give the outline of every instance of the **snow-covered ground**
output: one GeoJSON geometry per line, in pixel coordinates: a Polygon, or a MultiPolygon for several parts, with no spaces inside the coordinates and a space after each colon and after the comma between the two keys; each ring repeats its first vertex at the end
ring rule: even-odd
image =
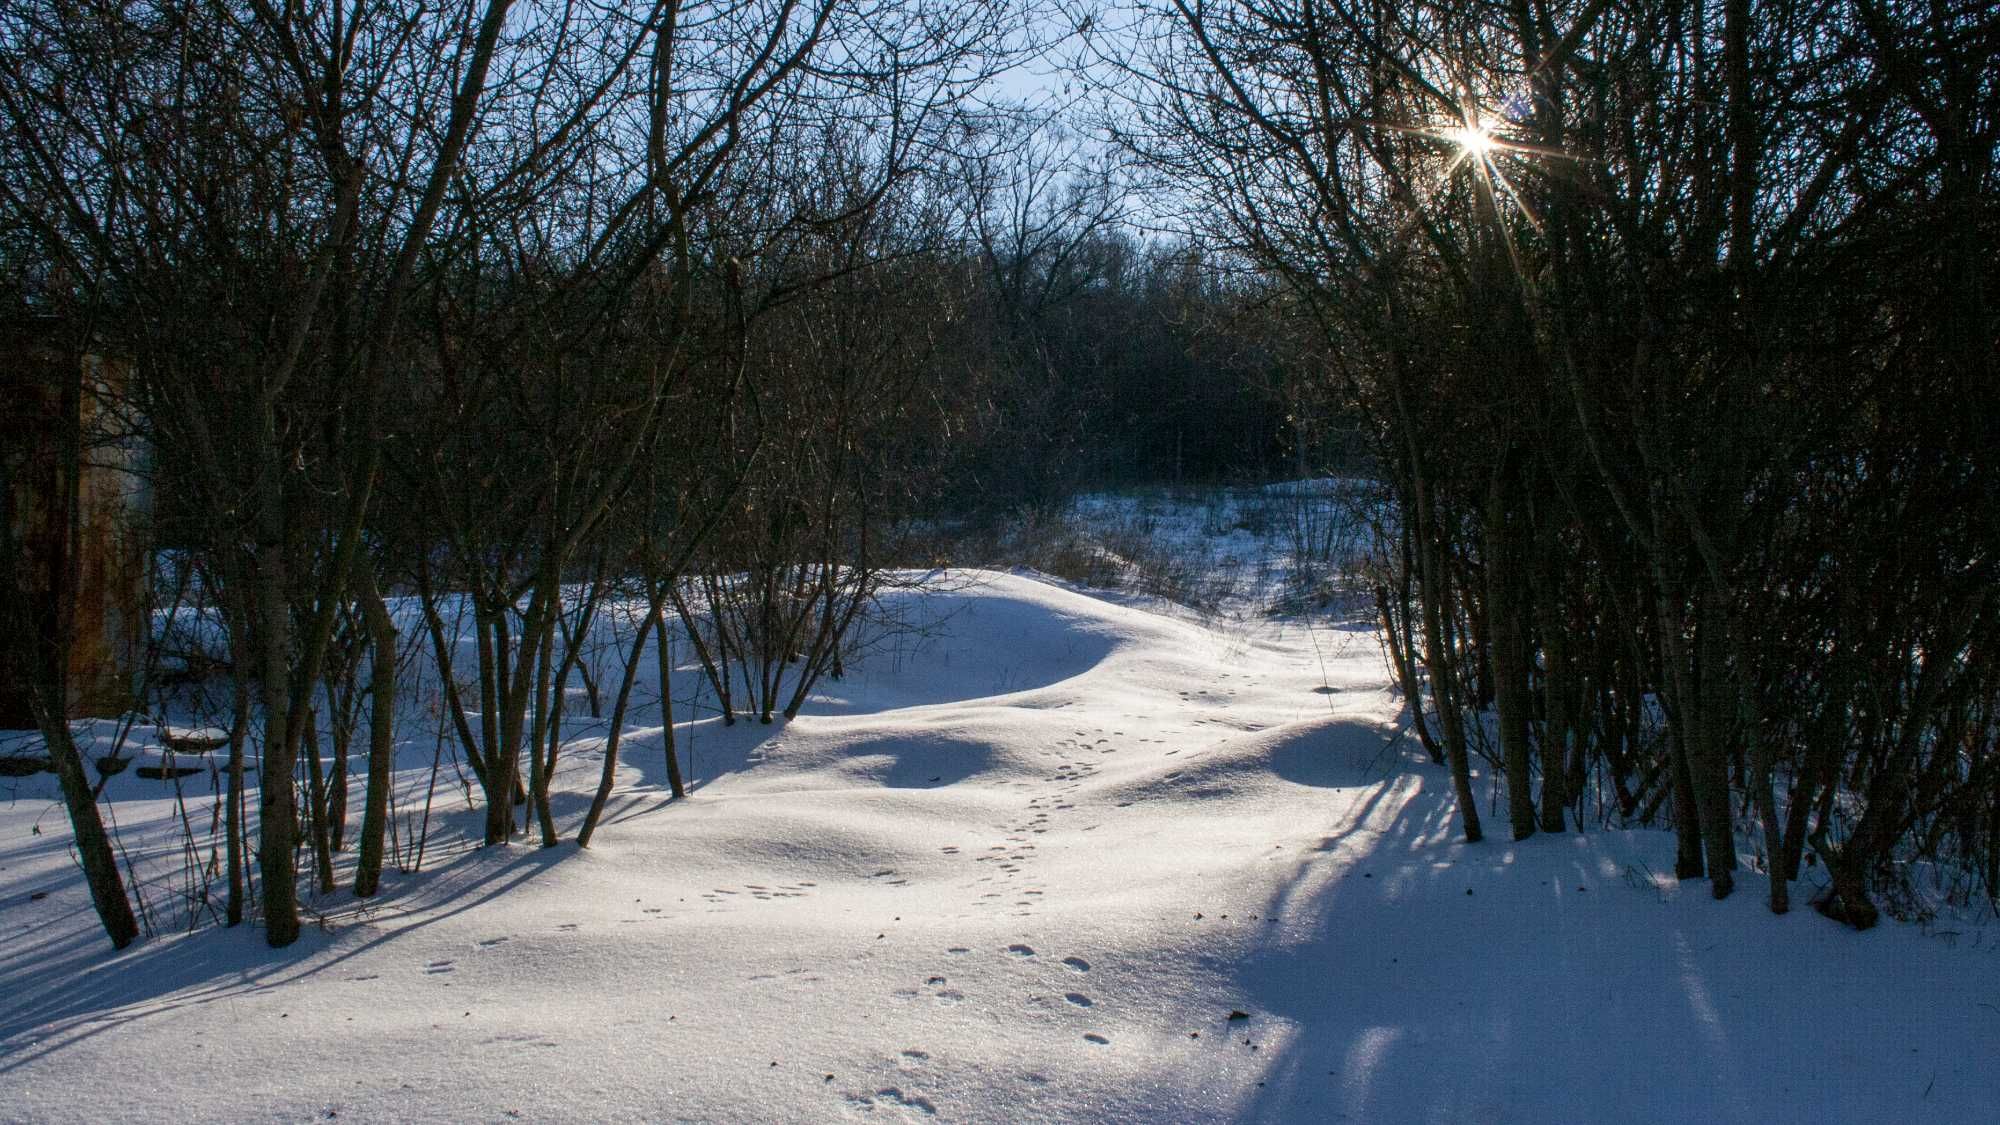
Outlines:
{"type": "MultiPolygon", "coordinates": [[[[1372,630],[1280,616],[1213,622],[1094,597],[1024,574],[986,573],[927,592],[899,591],[891,608],[929,628],[877,648],[789,725],[682,723],[700,785],[688,801],[667,800],[656,704],[634,712],[613,807],[593,846],[469,848],[477,823],[447,770],[423,872],[386,874],[386,895],[363,907],[336,895],[296,947],[272,952],[251,928],[156,937],[113,954],[95,925],[47,775],[0,783],[0,1120],[579,1120],[826,1121],[851,1117],[969,1121],[1994,1121],[2000,1107],[2000,933],[1939,934],[1893,923],[1859,935],[1802,910],[1774,919],[1752,872],[1726,903],[1672,882],[1670,835],[1610,831],[1466,846],[1456,841],[1447,779],[1408,743],[1372,630]]],[[[170,901],[183,820],[167,783],[114,776],[106,795],[164,928],[186,912],[170,901]]],[[[427,727],[404,748],[400,812],[420,804],[435,748],[427,727]]],[[[571,836],[598,762],[577,743],[557,811],[571,836]]],[[[187,816],[205,839],[210,781],[187,778],[187,816]]]]}

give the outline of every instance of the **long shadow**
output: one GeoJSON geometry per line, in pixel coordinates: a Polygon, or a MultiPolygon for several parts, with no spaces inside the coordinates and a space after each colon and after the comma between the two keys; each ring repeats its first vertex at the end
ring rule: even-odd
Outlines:
{"type": "Polygon", "coordinates": [[[429,875],[400,879],[395,891],[358,908],[375,923],[369,927],[349,926],[332,938],[309,927],[298,943],[285,949],[270,949],[257,926],[149,940],[123,952],[110,952],[95,927],[71,926],[67,935],[45,943],[10,943],[0,964],[0,1075],[108,1031],[163,1013],[278,987],[324,974],[367,951],[477,907],[542,874],[575,849],[487,849],[429,875]]]}
{"type": "Polygon", "coordinates": [[[1357,800],[1345,822],[1305,856],[1263,907],[1264,933],[1228,971],[1244,1020],[1231,1023],[1227,1043],[1261,1078],[1226,1115],[1233,1120],[1284,1122],[1357,1121],[1870,1120],[1919,1095],[1923,1082],[1895,1092],[1868,1085],[1862,1058],[1902,1057],[1916,1046],[1981,1041],[1969,1004],[1960,1016],[1896,999],[1905,989],[1946,995],[1967,969],[1937,943],[1906,942],[1891,973],[1845,980],[1880,955],[1806,911],[1775,919],[1761,907],[1762,877],[1743,871],[1736,898],[1715,904],[1703,883],[1675,889],[1636,877],[1639,864],[1670,871],[1673,839],[1664,833],[1556,834],[1467,845],[1460,838],[1446,774],[1414,753],[1403,754],[1403,767],[1357,800]]]}
{"type": "MultiPolygon", "coordinates": [[[[123,952],[108,951],[97,928],[72,912],[59,914],[0,950],[0,1076],[101,1034],[164,1013],[262,991],[325,974],[369,950],[481,906],[577,853],[567,840],[558,848],[519,846],[435,859],[432,873],[389,879],[388,892],[363,908],[336,908],[340,929],[328,935],[312,930],[288,950],[269,949],[258,926],[151,939],[123,952]]],[[[989,697],[988,690],[1028,693],[1082,674],[1104,659],[1118,643],[1114,630],[1086,627],[1038,602],[1004,596],[981,599],[965,616],[979,615],[977,634],[941,612],[949,600],[909,591],[895,595],[908,629],[879,634],[844,682],[830,681],[808,702],[808,715],[854,716],[989,697]]],[[[675,724],[684,764],[698,788],[751,768],[785,727],[742,719],[727,728],[712,713],[675,724]]],[[[667,807],[658,689],[629,713],[620,764],[640,777],[615,798],[608,824],[667,807]]],[[[942,785],[976,772],[980,763],[941,756],[923,739],[869,743],[875,782],[891,788],[942,785]]],[[[578,717],[565,780],[594,777],[598,760],[588,755],[588,743],[604,726],[578,717]]],[[[441,809],[433,829],[434,847],[477,836],[479,813],[441,809]]],[[[567,789],[554,798],[567,837],[589,797],[567,789]]],[[[699,667],[683,666],[673,674],[673,694],[698,698],[699,667]]],[[[53,836],[30,846],[39,850],[66,846],[53,836]]]]}

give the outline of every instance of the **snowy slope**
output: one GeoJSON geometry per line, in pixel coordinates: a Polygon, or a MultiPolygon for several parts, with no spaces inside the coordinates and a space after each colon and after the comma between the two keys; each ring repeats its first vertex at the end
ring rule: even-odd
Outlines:
{"type": "MultiPolygon", "coordinates": [[[[656,707],[636,713],[615,803],[593,849],[464,848],[473,817],[460,802],[422,875],[388,875],[389,894],[364,909],[330,898],[326,925],[276,953],[248,929],[161,938],[109,953],[66,854],[67,824],[32,778],[0,814],[0,1120],[471,1120],[1440,1121],[1992,1121],[2000,1100],[2000,952],[1991,933],[1947,939],[1892,924],[1858,936],[1805,911],[1772,919],[1752,873],[1727,903],[1649,875],[1672,868],[1670,836],[1619,832],[1467,846],[1455,842],[1446,777],[1395,737],[1398,712],[1371,632],[1283,620],[1224,632],[1007,574],[947,592],[899,594],[907,618],[932,622],[929,641],[883,645],[789,725],[685,723],[703,783],[687,802],[666,801],[656,707]]],[[[110,790],[127,837],[142,841],[176,815],[173,802],[121,774],[110,790]]],[[[566,776],[565,830],[572,833],[596,761],[578,751],[566,776]]],[[[405,793],[429,777],[429,738],[406,751],[405,793]]]]}

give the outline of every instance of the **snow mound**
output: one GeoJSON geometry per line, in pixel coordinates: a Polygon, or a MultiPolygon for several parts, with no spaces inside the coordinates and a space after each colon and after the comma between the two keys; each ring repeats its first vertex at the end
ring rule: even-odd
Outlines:
{"type": "MultiPolygon", "coordinates": [[[[103,948],[48,790],[20,789],[0,810],[0,1116],[33,1121],[186,1120],[1212,1121],[1989,1120],[1999,1089],[2000,965],[1989,942],[1967,934],[1955,945],[1894,925],[1858,937],[1804,911],[1776,919],[1763,912],[1755,874],[1724,904],[1668,880],[1672,839],[1660,833],[1598,833],[1466,846],[1456,839],[1447,779],[1404,739],[1372,631],[1295,621],[1217,630],[1008,574],[949,575],[945,587],[887,594],[884,609],[899,622],[789,724],[681,718],[676,737],[700,768],[691,800],[666,798],[658,710],[635,712],[611,809],[593,848],[447,848],[366,907],[333,895],[298,947],[272,952],[247,930],[156,937],[118,955],[103,948]]],[[[125,839],[170,855],[181,814],[171,788],[118,776],[106,788],[125,839]]],[[[571,835],[597,760],[579,743],[558,811],[571,835]]],[[[409,748],[400,790],[420,792],[432,759],[428,736],[409,748]]],[[[477,823],[461,802],[438,813],[450,832],[477,823]]]]}

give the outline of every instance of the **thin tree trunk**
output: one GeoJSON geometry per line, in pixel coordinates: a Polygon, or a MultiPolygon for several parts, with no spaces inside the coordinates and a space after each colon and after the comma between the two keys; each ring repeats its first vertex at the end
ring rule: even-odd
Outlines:
{"type": "Polygon", "coordinates": [[[358,592],[372,645],[370,692],[372,698],[369,761],[354,890],[357,897],[367,897],[377,893],[384,856],[384,840],[389,817],[389,800],[393,773],[394,725],[397,632],[375,581],[365,578],[358,592]]]}
{"type": "MultiPolygon", "coordinates": [[[[550,668],[555,625],[564,618],[559,607],[544,630],[541,651],[536,662],[536,713],[528,744],[531,800],[545,847],[554,847],[558,842],[550,801],[550,791],[555,760],[555,739],[559,737],[561,701],[556,700],[552,709],[552,695],[555,689],[550,668]]],[[[568,651],[574,651],[576,643],[565,631],[565,641],[568,651]]]]}
{"type": "Polygon", "coordinates": [[[1569,800],[1570,750],[1574,743],[1570,702],[1573,671],[1569,658],[1568,634],[1559,599],[1559,567],[1555,560],[1555,548],[1551,543],[1541,550],[1541,580],[1534,596],[1546,670],[1542,680],[1543,719],[1537,747],[1542,767],[1542,790],[1540,796],[1540,830],[1559,834],[1565,830],[1564,810],[1569,800]]]}
{"type": "Polygon", "coordinates": [[[229,739],[225,805],[225,843],[228,884],[226,917],[228,926],[239,925],[243,919],[245,892],[245,819],[244,800],[245,750],[251,709],[249,655],[256,649],[250,638],[249,613],[238,575],[233,575],[224,582],[223,595],[228,605],[232,638],[231,682],[233,711],[229,739]]]}
{"type": "MultiPolygon", "coordinates": [[[[734,717],[728,692],[727,653],[720,645],[720,632],[718,628],[718,650],[713,652],[702,636],[698,622],[679,590],[676,583],[670,586],[671,598],[710,683],[718,692],[718,706],[725,726],[733,725],[734,717]]],[[[710,602],[713,614],[721,612],[712,596],[710,602]]]]}
{"type": "Polygon", "coordinates": [[[674,725],[671,674],[673,665],[671,635],[663,614],[664,595],[655,589],[650,600],[650,612],[655,633],[656,665],[660,697],[665,761],[671,793],[674,798],[686,798],[685,782],[678,759],[674,725]]]}
{"type": "Polygon", "coordinates": [[[603,813],[614,785],[623,721],[646,641],[656,616],[650,612],[642,621],[624,670],[621,685],[614,706],[605,748],[599,785],[578,836],[578,846],[587,848],[603,813]]]}
{"type": "Polygon", "coordinates": [[[1419,546],[1420,561],[1424,566],[1422,602],[1425,616],[1426,662],[1430,671],[1430,683],[1444,737],[1448,765],[1467,843],[1477,843],[1483,838],[1476,795],[1472,789],[1469,772],[1469,758],[1451,642],[1445,633],[1445,623],[1453,614],[1445,581],[1436,574],[1444,546],[1427,540],[1419,546]]]}
{"type": "Polygon", "coordinates": [[[1700,705],[1689,762],[1705,848],[1707,870],[1714,898],[1726,898],[1733,890],[1736,858],[1728,770],[1738,694],[1727,661],[1727,609],[1720,595],[1708,589],[1700,597],[1701,614],[1697,639],[1700,661],[1696,673],[1700,705]]]}
{"type": "Polygon", "coordinates": [[[1405,652],[1400,637],[1397,621],[1391,608],[1389,591],[1387,585],[1378,585],[1376,589],[1377,606],[1389,652],[1390,661],[1410,711],[1412,725],[1421,745],[1434,763],[1443,764],[1444,753],[1434,740],[1423,717],[1422,699],[1412,662],[1405,652]]]}
{"type": "MultiPolygon", "coordinates": [[[[267,942],[274,947],[285,947],[298,939],[299,927],[294,849],[297,837],[297,808],[293,776],[296,756],[289,728],[289,700],[286,689],[290,643],[282,539],[269,538],[259,545],[255,573],[260,628],[256,630],[262,663],[260,688],[265,712],[263,756],[260,768],[259,861],[267,942]]],[[[278,510],[272,505],[267,518],[275,518],[278,510]]],[[[266,472],[279,471],[267,465],[266,472]]]]}
{"type": "Polygon", "coordinates": [[[116,859],[102,822],[80,752],[73,739],[61,703],[67,693],[60,681],[54,690],[38,685],[33,694],[35,715],[62,790],[78,854],[95,909],[114,949],[123,949],[137,938],[139,929],[118,870],[116,859]]]}
{"type": "Polygon", "coordinates": [[[1522,634],[1521,573],[1516,565],[1515,538],[1501,475],[1497,474],[1489,487],[1484,514],[1487,629],[1492,676],[1498,711],[1499,734],[1507,773],[1510,828],[1516,841],[1532,836],[1537,829],[1536,812],[1532,794],[1526,642],[1522,634]]]}
{"type": "Polygon", "coordinates": [[[308,769],[308,808],[310,840],[314,856],[320,894],[331,894],[335,886],[332,864],[328,818],[328,792],[320,754],[316,709],[309,708],[306,712],[303,733],[303,746],[308,769]]]}

